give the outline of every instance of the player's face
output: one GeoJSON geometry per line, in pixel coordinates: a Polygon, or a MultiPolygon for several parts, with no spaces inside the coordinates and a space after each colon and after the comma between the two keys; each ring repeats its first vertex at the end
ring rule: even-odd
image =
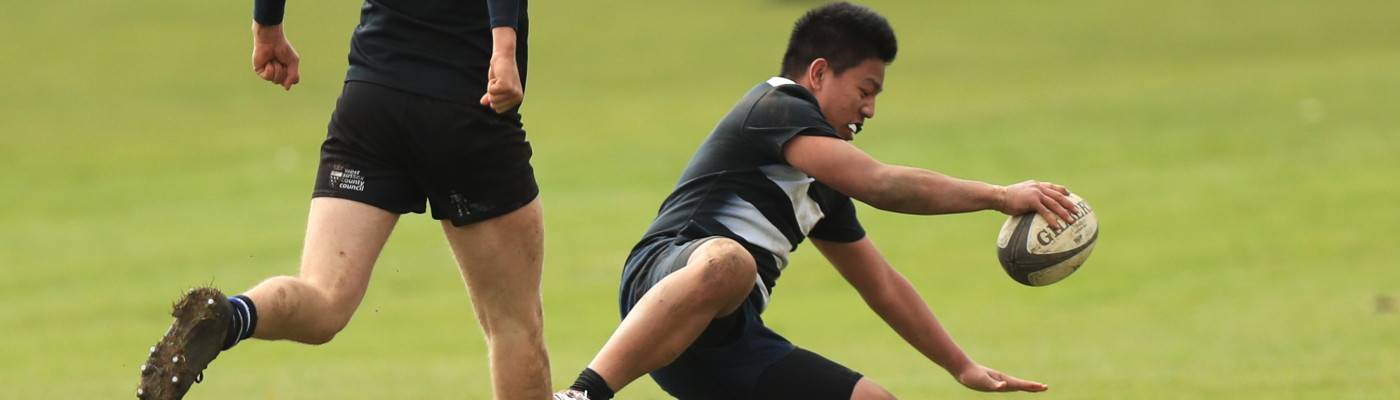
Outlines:
{"type": "Polygon", "coordinates": [[[816,94],[823,113],[829,122],[844,139],[852,140],[855,134],[860,131],[866,119],[874,118],[876,96],[882,92],[886,67],[884,62],[877,58],[871,58],[839,74],[824,75],[822,90],[816,94]]]}

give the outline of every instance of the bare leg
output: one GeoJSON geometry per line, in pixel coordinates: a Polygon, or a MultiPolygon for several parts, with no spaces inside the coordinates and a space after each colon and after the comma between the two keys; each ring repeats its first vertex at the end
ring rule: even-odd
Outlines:
{"type": "Polygon", "coordinates": [[[668,365],[696,340],[713,319],[731,314],[740,306],[755,284],[756,265],[750,254],[738,243],[725,238],[708,242],[698,247],[688,260],[687,266],[663,279],[642,297],[588,366],[606,380],[612,390],[617,391],[646,373],[668,365]]]}
{"type": "Polygon", "coordinates": [[[455,227],[445,220],[442,226],[455,256],[472,301],[473,308],[487,340],[495,399],[548,399],[551,389],[549,362],[543,334],[543,316],[540,284],[543,265],[543,224],[541,203],[537,199],[526,206],[507,215],[461,227],[455,227]]]}
{"type": "Polygon", "coordinates": [[[361,203],[338,198],[318,197],[311,202],[299,277],[281,276],[268,279],[244,293],[256,304],[259,320],[253,337],[270,340],[286,339],[311,344],[326,343],[345,327],[364,297],[374,264],[400,215],[361,203]]]}
{"type": "Polygon", "coordinates": [[[851,397],[851,400],[894,400],[896,397],[872,380],[867,377],[862,377],[857,383],[851,397]]]}

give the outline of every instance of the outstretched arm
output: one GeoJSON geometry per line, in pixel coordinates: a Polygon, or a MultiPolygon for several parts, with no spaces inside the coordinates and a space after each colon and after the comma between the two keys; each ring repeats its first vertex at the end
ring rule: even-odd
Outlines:
{"type": "Polygon", "coordinates": [[[1045,391],[1048,387],[1044,384],[1015,378],[972,361],[953,340],[909,281],[892,268],[867,236],[850,244],[812,239],[813,243],[841,274],[860,294],[869,307],[906,341],[926,357],[946,370],[965,386],[980,391],[1045,391]]]}
{"type": "Polygon", "coordinates": [[[1074,205],[1066,196],[1069,192],[1062,186],[1044,182],[1028,181],[1008,186],[999,186],[981,182],[955,178],[927,170],[881,163],[844,140],[828,137],[799,135],[786,143],[783,149],[784,158],[794,167],[841,192],[880,209],[911,214],[948,214],[993,209],[1009,215],[1037,212],[1049,222],[1054,223],[1057,217],[1065,221],[1073,221],[1072,212],[1074,205]]]}
{"type": "Polygon", "coordinates": [[[299,56],[286,38],[283,29],[282,22],[285,4],[285,0],[256,0],[254,7],[254,20],[252,27],[254,42],[252,61],[255,71],[261,78],[289,90],[291,86],[299,83],[299,56]]]}

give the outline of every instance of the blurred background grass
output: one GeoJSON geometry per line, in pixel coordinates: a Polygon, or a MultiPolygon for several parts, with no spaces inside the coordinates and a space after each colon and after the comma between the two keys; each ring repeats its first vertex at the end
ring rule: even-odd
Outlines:
{"type": "MultiPolygon", "coordinates": [[[[855,143],[882,160],[999,184],[1037,178],[1065,184],[1089,200],[1100,216],[1104,241],[1081,273],[1051,287],[1027,289],[1002,275],[991,248],[1002,217],[994,213],[914,218],[862,208],[862,217],[877,245],[912,280],[968,354],[985,364],[1053,387],[1036,398],[1265,399],[1384,399],[1400,397],[1400,316],[1385,300],[1400,295],[1397,203],[1400,166],[1400,4],[1392,1],[933,2],[865,1],[890,19],[902,41],[875,118],[855,143]]],[[[288,4],[287,32],[303,58],[303,83],[285,93],[250,73],[249,5],[240,3],[81,0],[67,3],[11,2],[0,7],[0,164],[0,385],[6,398],[111,398],[131,395],[147,348],[169,324],[168,305],[189,286],[213,283],[235,293],[273,275],[295,273],[318,146],[341,81],[356,2],[288,4]]],[[[699,141],[745,90],[776,72],[791,22],[818,1],[717,1],[709,3],[533,1],[530,86],[525,109],[547,216],[546,314],[556,388],[567,386],[616,326],[615,287],[621,262],[699,141]]],[[[437,224],[421,215],[404,218],[380,261],[367,299],[349,328],[325,347],[254,341],[218,358],[190,398],[489,398],[484,344],[437,224]]],[[[876,318],[813,250],[799,250],[765,319],[792,340],[865,373],[903,398],[978,398],[914,352],[876,318]]],[[[667,398],[645,377],[621,393],[624,399],[667,398]]]]}

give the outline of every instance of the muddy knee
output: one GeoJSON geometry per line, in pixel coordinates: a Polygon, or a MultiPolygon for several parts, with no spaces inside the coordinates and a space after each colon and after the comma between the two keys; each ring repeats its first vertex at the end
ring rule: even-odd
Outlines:
{"type": "Polygon", "coordinates": [[[705,286],[713,289],[715,295],[722,297],[735,308],[753,287],[757,276],[757,266],[751,254],[738,242],[728,239],[717,239],[708,242],[697,249],[689,258],[687,268],[698,268],[700,278],[705,286]]]}

